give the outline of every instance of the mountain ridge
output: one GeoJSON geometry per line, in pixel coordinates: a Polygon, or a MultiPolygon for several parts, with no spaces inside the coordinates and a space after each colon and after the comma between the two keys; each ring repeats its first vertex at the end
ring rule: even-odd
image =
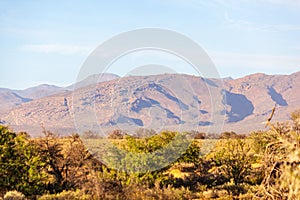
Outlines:
{"type": "Polygon", "coordinates": [[[62,92],[20,103],[16,106],[1,113],[0,120],[13,127],[17,130],[33,131],[36,136],[40,130],[40,124],[44,124],[46,128],[60,133],[83,132],[86,127],[96,132],[100,126],[103,130],[121,128],[129,131],[141,127],[157,129],[161,128],[186,130],[198,128],[202,131],[236,131],[242,133],[249,132],[255,129],[264,129],[263,123],[267,118],[275,104],[278,104],[274,119],[280,121],[289,119],[289,113],[300,106],[300,95],[296,92],[300,90],[300,71],[289,75],[268,75],[259,73],[236,79],[218,79],[204,78],[190,75],[167,74],[148,76],[141,76],[115,77],[107,81],[99,82],[95,85],[86,85],[77,88],[75,92],[66,89],[62,92]],[[214,98],[222,102],[211,102],[214,98]],[[94,112],[97,119],[92,118],[94,112]],[[222,130],[222,122],[224,118],[224,125],[222,130]],[[210,94],[216,96],[211,99],[210,94]],[[217,106],[219,110],[213,111],[217,106]],[[214,130],[214,125],[218,127],[214,130]],[[215,117],[216,121],[211,120],[215,117]]]}
{"type": "Polygon", "coordinates": [[[92,75],[87,77],[81,81],[79,81],[76,83],[69,86],[63,87],[58,86],[51,84],[40,84],[36,86],[30,87],[23,90],[15,90],[7,88],[0,88],[0,112],[1,114],[1,110],[5,110],[10,109],[17,106],[21,104],[32,100],[41,98],[57,94],[66,92],[71,91],[73,90],[75,86],[78,88],[87,86],[95,82],[99,82],[111,80],[119,77],[120,76],[116,75],[110,73],[106,73],[101,75],[101,79],[102,80],[98,79],[100,75],[92,75]],[[7,100],[3,99],[7,97],[7,100]]]}

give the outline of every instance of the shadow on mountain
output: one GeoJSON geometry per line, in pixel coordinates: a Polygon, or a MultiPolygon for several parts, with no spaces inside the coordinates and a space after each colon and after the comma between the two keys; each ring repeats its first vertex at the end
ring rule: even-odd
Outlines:
{"type": "Polygon", "coordinates": [[[15,93],[12,93],[14,96],[20,99],[21,99],[21,101],[25,103],[33,100],[29,98],[27,98],[21,97],[21,96],[15,93]]]}
{"type": "Polygon", "coordinates": [[[181,120],[181,118],[177,116],[172,112],[168,109],[166,108],[160,107],[165,110],[167,114],[167,118],[171,118],[176,120],[178,123],[176,124],[184,124],[185,122],[181,120]]]}
{"type": "Polygon", "coordinates": [[[150,83],[148,86],[149,88],[153,88],[157,90],[157,91],[161,93],[169,99],[176,102],[179,106],[180,108],[184,110],[188,110],[189,109],[188,106],[179,99],[170,94],[169,92],[159,85],[158,85],[154,83],[150,83]]]}
{"type": "Polygon", "coordinates": [[[245,96],[241,94],[237,94],[226,91],[225,90],[226,99],[223,99],[223,103],[227,104],[227,105],[231,106],[231,110],[229,112],[227,111],[226,113],[228,117],[228,122],[237,122],[242,120],[253,113],[254,109],[254,107],[251,101],[248,100],[245,96]]]}
{"type": "Polygon", "coordinates": [[[200,79],[205,82],[207,84],[214,87],[218,87],[218,85],[213,81],[209,79],[203,78],[200,79]]]}
{"type": "Polygon", "coordinates": [[[209,112],[205,110],[200,110],[200,113],[203,114],[208,114],[209,112]]]}
{"type": "Polygon", "coordinates": [[[273,101],[275,101],[278,105],[282,106],[286,106],[288,105],[286,101],[282,96],[282,95],[277,92],[276,91],[273,87],[268,87],[268,93],[271,97],[273,101]]]}
{"type": "Polygon", "coordinates": [[[200,126],[209,126],[213,124],[212,122],[206,121],[201,121],[197,124],[200,126]]]}
{"type": "MultiPolygon", "coordinates": [[[[179,118],[181,117],[176,116],[172,111],[166,108],[161,106],[159,102],[153,99],[145,97],[146,98],[141,99],[141,98],[136,100],[132,103],[131,110],[138,113],[139,112],[143,109],[146,108],[150,108],[156,106],[165,111],[167,115],[167,118],[171,118],[176,120],[177,122],[178,120],[178,124],[181,124],[186,123],[179,118]]],[[[141,124],[139,123],[138,123],[135,121],[136,124],[141,124]]]]}
{"type": "Polygon", "coordinates": [[[148,98],[144,97],[146,98],[142,99],[141,98],[134,101],[132,104],[131,110],[135,112],[138,112],[144,108],[149,108],[153,106],[153,105],[157,105],[161,104],[159,102],[154,100],[150,98],[148,98]]]}
{"type": "Polygon", "coordinates": [[[124,116],[120,116],[116,119],[115,123],[118,124],[118,123],[123,124],[130,124],[128,125],[132,124],[130,125],[134,124],[132,125],[142,126],[144,125],[142,120],[134,118],[132,118],[124,116]]]}

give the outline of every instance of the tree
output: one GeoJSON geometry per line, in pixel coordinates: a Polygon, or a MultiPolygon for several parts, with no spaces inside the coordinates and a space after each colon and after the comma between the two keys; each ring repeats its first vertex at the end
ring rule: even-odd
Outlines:
{"type": "Polygon", "coordinates": [[[88,181],[88,177],[91,171],[91,167],[95,167],[99,164],[88,151],[84,146],[82,142],[77,134],[70,136],[71,137],[60,138],[51,132],[44,130],[44,134],[45,136],[38,141],[40,155],[41,155],[47,167],[47,172],[52,178],[47,184],[47,190],[52,193],[56,193],[61,192],[64,190],[69,190],[81,188],[85,186],[88,181]]]}
{"type": "Polygon", "coordinates": [[[186,139],[186,133],[181,133],[169,131],[162,131],[164,132],[145,138],[138,138],[128,135],[126,136],[122,145],[111,147],[107,153],[108,154],[106,162],[110,167],[123,170],[135,175],[138,180],[152,187],[156,180],[160,180],[163,176],[163,172],[166,172],[170,167],[179,162],[190,163],[194,163],[196,166],[199,162],[200,147],[196,140],[193,142],[186,139]],[[125,154],[123,150],[127,150],[125,154]]]}
{"type": "Polygon", "coordinates": [[[16,190],[21,192],[26,195],[32,195],[39,194],[43,193],[45,180],[47,179],[47,174],[43,172],[45,165],[37,151],[35,144],[29,139],[28,134],[24,133],[17,134],[11,131],[8,127],[0,126],[0,188],[2,188],[3,192],[12,190],[16,190]]]}

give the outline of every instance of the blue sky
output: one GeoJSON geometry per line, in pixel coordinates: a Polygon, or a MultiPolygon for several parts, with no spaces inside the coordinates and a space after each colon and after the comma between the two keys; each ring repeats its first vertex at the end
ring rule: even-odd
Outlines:
{"type": "MultiPolygon", "coordinates": [[[[212,59],[222,77],[231,76],[235,78],[241,77],[252,73],[261,72],[269,74],[289,74],[300,70],[300,1],[294,0],[177,0],[103,1],[53,1],[17,1],[0,0],[0,60],[1,72],[0,87],[6,87],[16,89],[22,89],[44,83],[55,84],[61,86],[65,86],[75,81],[82,65],[87,57],[98,45],[117,34],[135,29],[151,27],[174,30],[187,36],[198,43],[208,54],[212,59]]],[[[188,70],[182,70],[174,60],[173,70],[183,73],[193,73],[188,70]]],[[[127,68],[115,68],[113,72],[123,75],[127,68]]]]}

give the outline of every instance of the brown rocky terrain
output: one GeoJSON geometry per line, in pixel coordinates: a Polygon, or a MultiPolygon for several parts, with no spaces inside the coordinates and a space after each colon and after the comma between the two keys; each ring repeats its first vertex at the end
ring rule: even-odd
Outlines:
{"type": "MultiPolygon", "coordinates": [[[[42,97],[38,95],[41,91],[26,96],[22,96],[22,91],[17,92],[6,89],[0,89],[1,114],[0,123],[8,125],[19,131],[24,130],[36,135],[41,133],[41,124],[50,130],[63,134],[68,134],[74,132],[83,132],[89,130],[99,132],[119,128],[129,132],[135,129],[143,127],[158,130],[165,129],[188,130],[197,129],[203,131],[217,132],[224,131],[233,131],[244,133],[259,129],[264,129],[264,124],[275,104],[277,108],[273,121],[288,120],[290,112],[300,107],[300,72],[289,75],[268,75],[259,73],[236,79],[207,79],[189,75],[167,74],[148,76],[110,77],[93,85],[81,83],[76,86],[76,90],[72,92],[71,87],[51,89],[48,94],[45,88],[42,97]]],[[[95,76],[89,83],[95,82],[95,76]]]]}

